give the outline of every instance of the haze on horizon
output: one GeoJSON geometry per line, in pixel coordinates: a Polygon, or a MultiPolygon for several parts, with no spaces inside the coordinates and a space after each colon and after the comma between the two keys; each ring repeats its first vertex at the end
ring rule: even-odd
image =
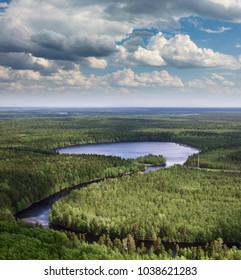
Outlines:
{"type": "Polygon", "coordinates": [[[152,1],[144,0],[122,1],[105,0],[75,1],[51,0],[47,1],[11,0],[0,0],[0,107],[146,107],[240,107],[241,100],[241,0],[205,0],[201,2],[190,0],[175,0],[171,1],[161,0],[152,1]]]}

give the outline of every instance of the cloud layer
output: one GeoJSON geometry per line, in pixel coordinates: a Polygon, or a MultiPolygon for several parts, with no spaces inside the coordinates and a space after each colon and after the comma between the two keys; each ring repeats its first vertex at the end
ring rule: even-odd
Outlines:
{"type": "MultiPolygon", "coordinates": [[[[0,2],[0,89],[5,90],[63,91],[68,90],[100,90],[150,88],[173,88],[182,90],[186,88],[215,87],[235,87],[234,81],[218,73],[211,72],[201,79],[184,79],[181,75],[180,69],[207,69],[211,71],[220,71],[224,69],[230,71],[237,71],[241,69],[241,59],[230,54],[221,52],[211,48],[200,47],[200,41],[196,41],[181,29],[180,21],[182,17],[196,16],[237,23],[241,23],[241,6],[240,1],[231,1],[205,0],[201,1],[185,0],[175,0],[171,1],[161,0],[152,1],[146,0],[104,0],[94,0],[90,1],[78,0],[48,0],[12,0],[9,4],[5,2],[0,2]],[[159,30],[173,30],[168,35],[159,30]]],[[[221,27],[203,28],[201,33],[217,36],[223,33],[228,33],[232,29],[221,24],[221,27]]],[[[236,47],[240,48],[237,41],[236,47]]]]}

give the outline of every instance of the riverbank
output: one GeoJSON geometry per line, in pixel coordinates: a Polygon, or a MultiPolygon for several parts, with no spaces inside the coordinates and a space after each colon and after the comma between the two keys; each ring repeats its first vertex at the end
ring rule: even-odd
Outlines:
{"type": "MultiPolygon", "coordinates": [[[[134,174],[136,172],[131,172],[116,176],[112,176],[100,178],[96,178],[92,180],[86,181],[75,185],[69,186],[40,200],[33,203],[24,209],[13,214],[16,219],[19,219],[31,224],[37,224],[42,225],[46,228],[50,227],[49,226],[49,221],[48,214],[51,207],[55,202],[62,198],[63,198],[68,195],[71,191],[86,187],[94,183],[96,183],[109,179],[119,178],[125,176],[130,176],[134,174]],[[33,215],[31,214],[34,214],[41,218],[34,219],[33,215]]],[[[139,172],[143,171],[145,170],[139,170],[141,171],[139,172]]]]}

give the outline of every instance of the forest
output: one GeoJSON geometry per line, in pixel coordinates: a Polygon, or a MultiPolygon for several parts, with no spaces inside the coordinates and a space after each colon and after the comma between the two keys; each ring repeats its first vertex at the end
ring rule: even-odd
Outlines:
{"type": "Polygon", "coordinates": [[[65,229],[82,232],[90,232],[96,235],[106,234],[119,237],[124,237],[130,234],[137,240],[156,240],[159,236],[163,241],[176,242],[210,242],[220,237],[226,242],[234,242],[241,239],[241,202],[241,190],[240,186],[241,176],[240,172],[217,172],[174,166],[174,167],[149,173],[139,174],[111,180],[107,180],[80,190],[73,191],[69,196],[55,203],[50,214],[50,219],[53,224],[61,225],[65,229]]]}
{"type": "Polygon", "coordinates": [[[68,110],[64,115],[57,110],[0,110],[0,238],[1,248],[0,259],[169,259],[173,258],[182,259],[241,259],[240,247],[241,187],[241,111],[205,111],[198,114],[174,113],[151,110],[118,111],[112,110],[103,111],[85,110],[80,111],[76,110],[68,110]],[[136,160],[125,160],[117,157],[93,155],[61,155],[56,152],[57,148],[65,146],[92,143],[126,142],[127,141],[169,141],[193,146],[201,149],[200,153],[190,157],[183,167],[177,166],[149,173],[143,173],[143,164],[162,165],[166,162],[163,157],[154,157],[150,155],[136,160]],[[42,199],[65,188],[85,182],[94,180],[98,178],[107,178],[98,184],[92,184],[78,191],[72,191],[69,196],[54,204],[50,216],[52,224],[63,230],[43,229],[41,225],[31,226],[16,220],[15,214],[42,199]],[[87,232],[97,237],[95,243],[84,239],[87,232]],[[175,245],[171,250],[164,246],[168,242],[175,245]],[[189,243],[191,246],[180,246],[182,242],[189,243]],[[146,241],[151,242],[151,246],[146,246],[146,241]]]}

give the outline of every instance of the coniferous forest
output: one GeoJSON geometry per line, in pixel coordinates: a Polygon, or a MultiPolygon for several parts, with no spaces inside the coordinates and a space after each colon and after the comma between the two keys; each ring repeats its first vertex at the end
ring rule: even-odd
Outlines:
{"type": "Polygon", "coordinates": [[[149,109],[123,110],[108,109],[104,110],[65,109],[64,114],[57,109],[19,110],[0,110],[0,259],[193,259],[241,259],[241,111],[216,109],[190,111],[182,109],[176,110],[149,109]],[[83,144],[98,143],[133,142],[174,142],[199,148],[200,152],[189,157],[183,166],[177,165],[150,172],[143,172],[146,165],[165,165],[165,159],[162,155],[158,156],[148,155],[135,159],[124,159],[119,157],[90,154],[86,155],[76,155],[60,154],[55,150],[60,147],[83,144]],[[17,218],[19,212],[33,204],[69,187],[97,180],[102,180],[72,191],[65,197],[54,203],[49,215],[51,228],[43,228],[42,224],[32,225],[26,224],[17,218]]]}

